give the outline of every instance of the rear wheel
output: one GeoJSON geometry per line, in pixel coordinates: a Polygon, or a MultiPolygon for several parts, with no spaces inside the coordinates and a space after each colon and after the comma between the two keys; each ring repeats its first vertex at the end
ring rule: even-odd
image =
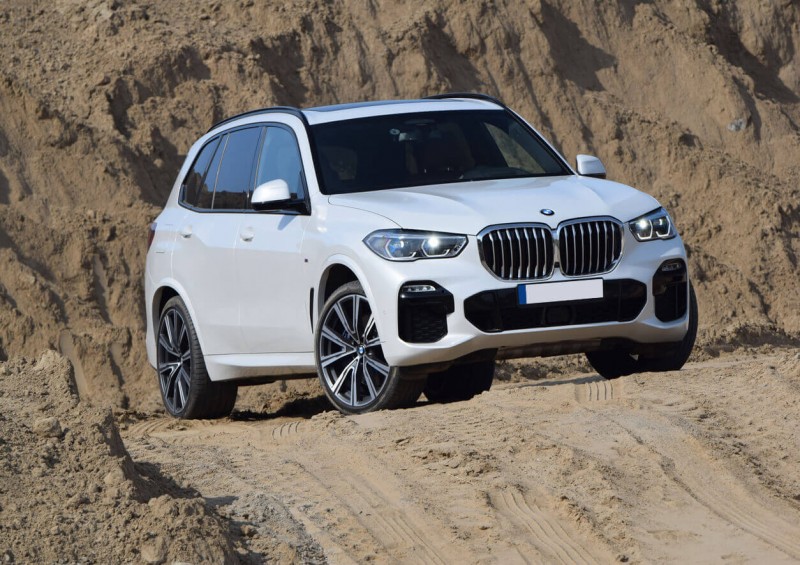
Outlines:
{"type": "Polygon", "coordinates": [[[424,378],[409,379],[404,376],[400,368],[389,366],[384,357],[377,328],[371,307],[360,284],[355,281],[342,286],[331,295],[324,306],[315,335],[315,355],[318,374],[326,395],[333,405],[343,413],[354,414],[413,405],[421,394],[425,382],[424,378]]]}
{"type": "Polygon", "coordinates": [[[424,391],[425,395],[431,402],[442,402],[466,400],[490,389],[492,384],[495,370],[495,364],[493,360],[453,366],[445,371],[429,374],[424,391]]]}
{"type": "Polygon", "coordinates": [[[234,407],[237,394],[237,386],[229,383],[214,383],[209,379],[204,360],[195,329],[185,305],[180,297],[173,297],[165,304],[160,318],[157,337],[157,370],[163,403],[168,413],[174,417],[186,419],[217,418],[229,415],[234,407]]]}
{"type": "Polygon", "coordinates": [[[689,292],[689,326],[686,334],[682,340],[675,344],[665,344],[663,352],[656,355],[642,356],[635,356],[628,351],[616,350],[590,352],[586,354],[588,361],[597,372],[607,380],[640,372],[662,372],[679,370],[687,361],[692,351],[696,339],[698,323],[698,309],[695,293],[690,283],[689,292]]]}

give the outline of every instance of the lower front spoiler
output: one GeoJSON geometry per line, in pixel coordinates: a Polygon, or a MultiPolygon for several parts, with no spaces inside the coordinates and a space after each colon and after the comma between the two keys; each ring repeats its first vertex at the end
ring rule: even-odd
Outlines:
{"type": "Polygon", "coordinates": [[[453,366],[491,360],[506,360],[524,358],[547,357],[610,350],[618,350],[645,357],[668,355],[670,351],[679,347],[681,341],[660,343],[641,343],[625,338],[600,338],[589,340],[534,344],[522,346],[478,350],[449,361],[438,362],[402,367],[403,373],[410,377],[417,375],[426,375],[430,373],[444,371],[453,366]]]}
{"type": "Polygon", "coordinates": [[[485,351],[492,351],[498,359],[547,356],[580,353],[609,348],[625,347],[634,353],[645,353],[661,349],[682,340],[688,328],[688,316],[668,323],[657,320],[650,300],[637,318],[627,322],[606,322],[594,324],[540,328],[489,333],[480,331],[464,318],[455,318],[451,315],[448,320],[451,330],[441,341],[429,344],[408,344],[400,340],[384,344],[384,352],[390,364],[408,369],[422,365],[436,366],[460,363],[474,355],[486,356],[485,351]]]}

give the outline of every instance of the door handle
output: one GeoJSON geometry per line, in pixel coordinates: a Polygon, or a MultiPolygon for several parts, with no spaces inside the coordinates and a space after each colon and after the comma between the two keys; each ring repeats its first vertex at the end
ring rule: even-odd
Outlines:
{"type": "Polygon", "coordinates": [[[190,225],[186,225],[181,228],[179,232],[180,236],[184,238],[188,238],[191,237],[192,233],[192,226],[190,225]]]}
{"type": "Polygon", "coordinates": [[[249,242],[253,240],[255,234],[253,227],[246,227],[241,230],[240,235],[241,240],[245,242],[249,242]]]}

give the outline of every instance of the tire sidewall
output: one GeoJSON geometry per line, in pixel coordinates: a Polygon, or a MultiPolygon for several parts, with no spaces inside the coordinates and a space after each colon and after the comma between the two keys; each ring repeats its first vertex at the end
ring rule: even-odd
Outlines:
{"type": "MultiPolygon", "coordinates": [[[[186,403],[180,411],[173,411],[169,408],[161,382],[160,375],[157,371],[158,384],[165,410],[172,416],[176,418],[185,418],[187,413],[191,413],[193,407],[197,400],[197,391],[198,369],[202,367],[203,377],[207,378],[205,371],[205,364],[199,346],[194,326],[191,317],[181,297],[175,296],[166,302],[159,318],[158,332],[156,336],[157,341],[165,317],[170,310],[177,310],[183,319],[186,326],[191,353],[190,357],[189,380],[189,390],[186,403]]],[[[160,354],[158,354],[158,362],[160,362],[160,354]]]]}

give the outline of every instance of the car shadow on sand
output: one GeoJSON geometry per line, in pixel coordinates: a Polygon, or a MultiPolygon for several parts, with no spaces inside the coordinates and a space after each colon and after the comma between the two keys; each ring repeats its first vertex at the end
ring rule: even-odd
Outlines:
{"type": "Polygon", "coordinates": [[[323,412],[333,410],[333,408],[324,395],[305,397],[294,399],[288,402],[275,412],[262,412],[251,410],[234,411],[229,418],[234,421],[263,421],[281,418],[298,418],[309,419],[323,412]]]}

